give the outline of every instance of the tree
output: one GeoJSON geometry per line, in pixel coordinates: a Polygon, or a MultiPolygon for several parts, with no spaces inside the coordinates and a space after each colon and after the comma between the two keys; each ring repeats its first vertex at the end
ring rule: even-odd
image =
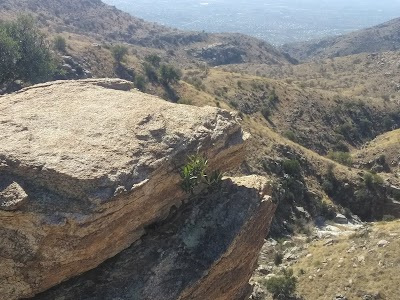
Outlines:
{"type": "Polygon", "coordinates": [[[0,84],[8,83],[14,80],[21,80],[26,82],[35,83],[43,82],[50,79],[54,73],[55,69],[55,64],[48,45],[45,40],[44,35],[36,28],[36,24],[31,16],[23,16],[12,22],[8,22],[0,25],[1,51],[6,54],[5,60],[1,54],[0,73],[2,74],[0,84]]]}
{"type": "Polygon", "coordinates": [[[167,84],[179,81],[182,75],[182,72],[178,69],[174,67],[171,65],[162,65],[160,68],[160,76],[163,83],[167,84]]]}
{"type": "Polygon", "coordinates": [[[12,81],[15,76],[16,67],[16,63],[20,57],[20,53],[18,51],[18,45],[16,41],[11,38],[4,28],[0,28],[0,84],[7,82],[12,81]]]}
{"type": "Polygon", "coordinates": [[[143,64],[143,70],[149,80],[149,81],[154,83],[158,82],[158,75],[157,71],[153,68],[153,66],[146,62],[144,63],[143,64]]]}
{"type": "Polygon", "coordinates": [[[143,76],[139,74],[135,78],[135,87],[141,91],[145,91],[146,85],[146,81],[144,77],[145,76],[143,76]]]}
{"type": "Polygon", "coordinates": [[[127,54],[128,54],[128,50],[127,46],[118,44],[112,47],[111,50],[113,56],[117,63],[121,63],[124,59],[127,54]]]}
{"type": "Polygon", "coordinates": [[[145,60],[153,66],[157,68],[158,68],[161,61],[161,59],[158,55],[154,54],[150,54],[145,57],[145,60]]]}

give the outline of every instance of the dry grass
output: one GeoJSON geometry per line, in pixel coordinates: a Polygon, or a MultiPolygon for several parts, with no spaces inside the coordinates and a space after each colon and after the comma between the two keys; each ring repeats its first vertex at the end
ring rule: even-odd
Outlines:
{"type": "Polygon", "coordinates": [[[400,170],[400,129],[390,131],[379,136],[370,142],[361,149],[353,153],[353,157],[358,161],[362,161],[366,162],[376,160],[379,156],[384,155],[388,164],[394,173],[399,172],[400,170]]]}
{"type": "Polygon", "coordinates": [[[361,299],[362,295],[379,293],[383,299],[390,300],[400,299],[400,257],[398,251],[400,247],[400,221],[395,222],[374,224],[368,236],[364,235],[359,236],[356,234],[349,237],[344,236],[337,239],[337,242],[329,246],[324,246],[324,241],[315,242],[309,246],[308,251],[312,256],[302,258],[293,266],[295,274],[299,274],[298,291],[305,299],[330,300],[337,294],[344,294],[350,300],[361,299]],[[385,247],[378,247],[377,243],[384,239],[390,243],[385,247]]]}

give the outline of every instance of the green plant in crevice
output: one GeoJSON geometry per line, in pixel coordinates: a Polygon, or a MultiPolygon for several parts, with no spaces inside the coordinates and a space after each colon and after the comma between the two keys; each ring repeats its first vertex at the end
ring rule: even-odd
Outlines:
{"type": "Polygon", "coordinates": [[[214,170],[209,176],[206,171],[208,164],[208,160],[204,157],[200,155],[196,154],[188,157],[187,162],[182,169],[180,174],[182,179],[181,188],[186,192],[192,194],[194,193],[194,188],[202,183],[206,184],[211,190],[219,189],[221,185],[222,181],[222,173],[218,170],[214,170]]]}
{"type": "Polygon", "coordinates": [[[221,187],[223,174],[222,172],[218,170],[214,170],[211,174],[212,175],[207,175],[205,176],[206,184],[209,186],[210,190],[219,190],[221,187]]]}

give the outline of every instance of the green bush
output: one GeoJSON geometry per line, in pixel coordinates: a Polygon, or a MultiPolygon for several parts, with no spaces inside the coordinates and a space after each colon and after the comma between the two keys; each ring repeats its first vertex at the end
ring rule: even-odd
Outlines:
{"type": "Polygon", "coordinates": [[[382,185],[384,181],[383,180],[379,175],[368,172],[364,174],[363,179],[364,183],[367,188],[372,189],[377,185],[382,185]]]}
{"type": "Polygon", "coordinates": [[[7,22],[0,24],[0,84],[6,84],[15,80],[20,80],[31,83],[37,83],[49,80],[53,75],[55,71],[55,63],[43,34],[38,30],[32,17],[27,16],[23,16],[12,22],[7,22]]]}
{"type": "Polygon", "coordinates": [[[352,159],[350,153],[341,151],[330,151],[327,156],[328,158],[333,160],[339,163],[347,166],[351,166],[352,164],[352,159]]]}
{"type": "Polygon", "coordinates": [[[65,38],[61,36],[57,36],[54,40],[53,42],[54,44],[54,49],[60,52],[65,53],[66,51],[67,44],[65,38]]]}
{"type": "Polygon", "coordinates": [[[182,74],[181,70],[178,69],[171,65],[162,65],[160,68],[160,77],[162,82],[166,84],[168,84],[176,82],[180,80],[182,75],[182,74]]]}
{"type": "Polygon", "coordinates": [[[287,174],[295,176],[300,174],[301,170],[301,167],[299,161],[295,160],[285,160],[282,165],[283,167],[284,172],[287,174]]]}
{"type": "Polygon", "coordinates": [[[0,58],[1,56],[0,63],[0,84],[14,80],[16,69],[16,63],[20,58],[20,54],[17,41],[10,36],[5,29],[0,27],[0,58]]]}
{"type": "Polygon", "coordinates": [[[157,72],[152,65],[148,63],[144,63],[143,66],[143,70],[147,77],[149,81],[154,83],[158,82],[159,78],[158,79],[158,74],[157,72]]]}
{"type": "Polygon", "coordinates": [[[219,189],[222,183],[222,173],[218,170],[214,170],[210,175],[205,172],[208,166],[208,161],[205,157],[198,155],[193,155],[188,157],[188,161],[182,169],[180,174],[182,179],[181,188],[186,192],[192,194],[194,193],[194,188],[202,183],[206,184],[210,190],[214,190],[219,189]]]}
{"type": "Polygon", "coordinates": [[[154,54],[150,54],[145,57],[145,60],[153,66],[157,68],[159,67],[161,60],[161,59],[158,55],[154,54]]]}
{"type": "Polygon", "coordinates": [[[117,63],[121,63],[125,58],[128,53],[128,49],[127,46],[119,44],[120,45],[116,45],[111,48],[111,52],[113,57],[117,63]]]}
{"type": "Polygon", "coordinates": [[[266,286],[268,291],[272,294],[274,300],[275,299],[285,299],[293,296],[294,292],[295,294],[297,280],[296,279],[293,275],[293,270],[289,269],[284,271],[282,276],[276,276],[271,278],[266,281],[266,286]]]}
{"type": "Polygon", "coordinates": [[[292,131],[288,130],[289,131],[285,131],[283,135],[285,137],[290,140],[294,142],[297,142],[297,138],[296,134],[292,131]]]}
{"type": "Polygon", "coordinates": [[[277,266],[281,264],[283,260],[283,254],[279,252],[276,252],[274,256],[274,264],[277,266]]]}
{"type": "Polygon", "coordinates": [[[146,81],[144,77],[145,76],[143,76],[139,74],[135,78],[135,87],[141,91],[145,91],[146,85],[146,81]]]}
{"type": "Polygon", "coordinates": [[[274,103],[279,101],[279,98],[276,93],[275,89],[273,89],[270,94],[268,98],[269,103],[274,103]]]}

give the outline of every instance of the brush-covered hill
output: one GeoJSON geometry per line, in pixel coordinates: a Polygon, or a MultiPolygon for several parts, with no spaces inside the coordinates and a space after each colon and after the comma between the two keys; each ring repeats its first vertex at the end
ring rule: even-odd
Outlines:
{"type": "Polygon", "coordinates": [[[166,27],[134,17],[98,0],[2,0],[0,4],[0,19],[11,19],[20,14],[30,14],[38,18],[42,27],[48,31],[49,35],[61,34],[74,35],[71,39],[79,39],[83,42],[89,38],[92,43],[124,43],[136,46],[136,51],[143,49],[148,49],[156,50],[174,57],[182,63],[189,63],[195,61],[205,62],[211,65],[216,65],[247,62],[253,62],[275,64],[287,63],[285,56],[268,43],[251,37],[239,34],[210,34],[202,32],[188,32],[166,27]]]}
{"type": "Polygon", "coordinates": [[[361,53],[369,53],[389,51],[395,51],[400,49],[400,17],[387,22],[370,28],[364,29],[344,35],[305,42],[282,45],[282,50],[286,52],[292,57],[300,61],[305,61],[316,58],[324,58],[344,56],[361,53]]]}

